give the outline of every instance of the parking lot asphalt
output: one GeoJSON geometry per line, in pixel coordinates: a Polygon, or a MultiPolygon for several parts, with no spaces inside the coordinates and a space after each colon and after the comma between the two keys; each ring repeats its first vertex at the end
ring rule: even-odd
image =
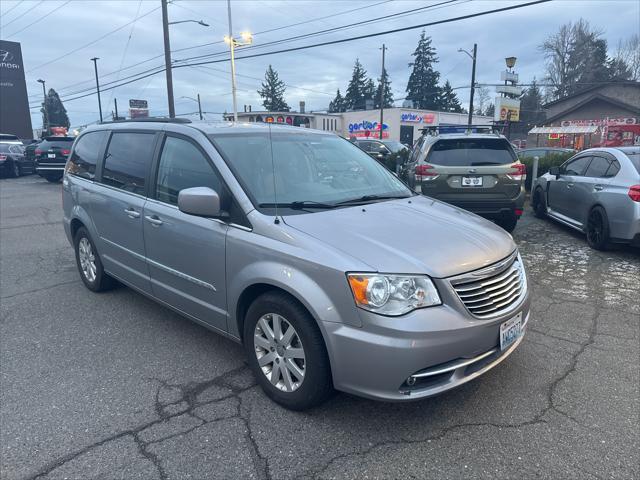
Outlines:
{"type": "Polygon", "coordinates": [[[266,399],[247,369],[241,347],[185,319],[125,287],[103,294],[90,293],[77,274],[73,253],[61,227],[61,186],[33,176],[0,180],[0,382],[1,478],[135,479],[274,478],[640,478],[640,281],[640,251],[624,248],[602,253],[589,249],[581,235],[552,222],[536,219],[527,211],[514,234],[527,267],[532,298],[532,316],[525,339],[511,357],[481,378],[440,396],[413,403],[387,405],[339,393],[321,407],[304,413],[289,412],[266,399]]]}

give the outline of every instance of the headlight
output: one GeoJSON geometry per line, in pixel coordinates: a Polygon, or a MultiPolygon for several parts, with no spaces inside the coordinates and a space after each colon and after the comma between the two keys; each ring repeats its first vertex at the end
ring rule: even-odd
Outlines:
{"type": "Polygon", "coordinates": [[[398,316],[419,308],[437,305],[441,304],[441,300],[433,283],[429,277],[420,275],[373,274],[369,273],[349,273],[348,279],[355,301],[358,307],[380,314],[392,316],[398,316]]]}

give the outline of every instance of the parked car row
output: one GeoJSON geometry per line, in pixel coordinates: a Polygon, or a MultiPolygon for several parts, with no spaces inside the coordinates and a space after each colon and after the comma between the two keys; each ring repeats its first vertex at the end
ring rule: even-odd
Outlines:
{"type": "Polygon", "coordinates": [[[20,140],[17,136],[8,134],[0,134],[0,170],[4,175],[12,177],[37,173],[50,182],[58,182],[62,179],[64,168],[75,137],[55,136],[49,136],[39,141],[35,140],[26,143],[20,140]]]}

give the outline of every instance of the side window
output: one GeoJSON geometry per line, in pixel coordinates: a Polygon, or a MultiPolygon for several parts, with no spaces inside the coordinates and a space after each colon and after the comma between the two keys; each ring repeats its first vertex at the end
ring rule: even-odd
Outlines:
{"type": "Polygon", "coordinates": [[[358,141],[358,146],[363,150],[367,152],[370,152],[371,150],[371,142],[369,141],[358,141]]]}
{"type": "Polygon", "coordinates": [[[68,173],[74,174],[87,179],[93,180],[95,176],[96,166],[102,145],[107,133],[106,131],[99,131],[87,133],[79,138],[76,144],[72,154],[69,159],[68,173]]]}
{"type": "Polygon", "coordinates": [[[585,173],[585,177],[602,177],[606,176],[606,173],[610,166],[610,161],[602,157],[595,156],[589,165],[585,173]]]}
{"type": "Polygon", "coordinates": [[[613,160],[610,165],[604,176],[607,177],[615,177],[619,171],[620,169],[620,165],[618,161],[617,160],[613,160]]]}
{"type": "Polygon", "coordinates": [[[193,144],[186,140],[169,136],[165,140],[158,168],[156,187],[156,198],[160,201],[177,206],[178,194],[180,190],[193,187],[208,187],[214,189],[223,199],[222,183],[219,177],[200,150],[193,144]]]}
{"type": "Polygon", "coordinates": [[[106,153],[102,175],[102,183],[134,193],[145,195],[145,182],[150,164],[152,159],[155,140],[155,133],[144,133],[114,132],[112,136],[106,153]]]}
{"type": "Polygon", "coordinates": [[[572,160],[565,165],[564,172],[565,175],[577,176],[581,176],[585,170],[589,163],[592,157],[588,156],[583,156],[572,160]]]}

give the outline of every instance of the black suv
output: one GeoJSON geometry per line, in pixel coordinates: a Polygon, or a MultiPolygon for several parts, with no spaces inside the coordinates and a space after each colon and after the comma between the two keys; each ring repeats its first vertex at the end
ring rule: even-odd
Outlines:
{"type": "Polygon", "coordinates": [[[36,172],[50,182],[57,182],[61,180],[64,172],[65,165],[75,137],[50,136],[45,138],[37,147],[35,151],[36,172]]]}

